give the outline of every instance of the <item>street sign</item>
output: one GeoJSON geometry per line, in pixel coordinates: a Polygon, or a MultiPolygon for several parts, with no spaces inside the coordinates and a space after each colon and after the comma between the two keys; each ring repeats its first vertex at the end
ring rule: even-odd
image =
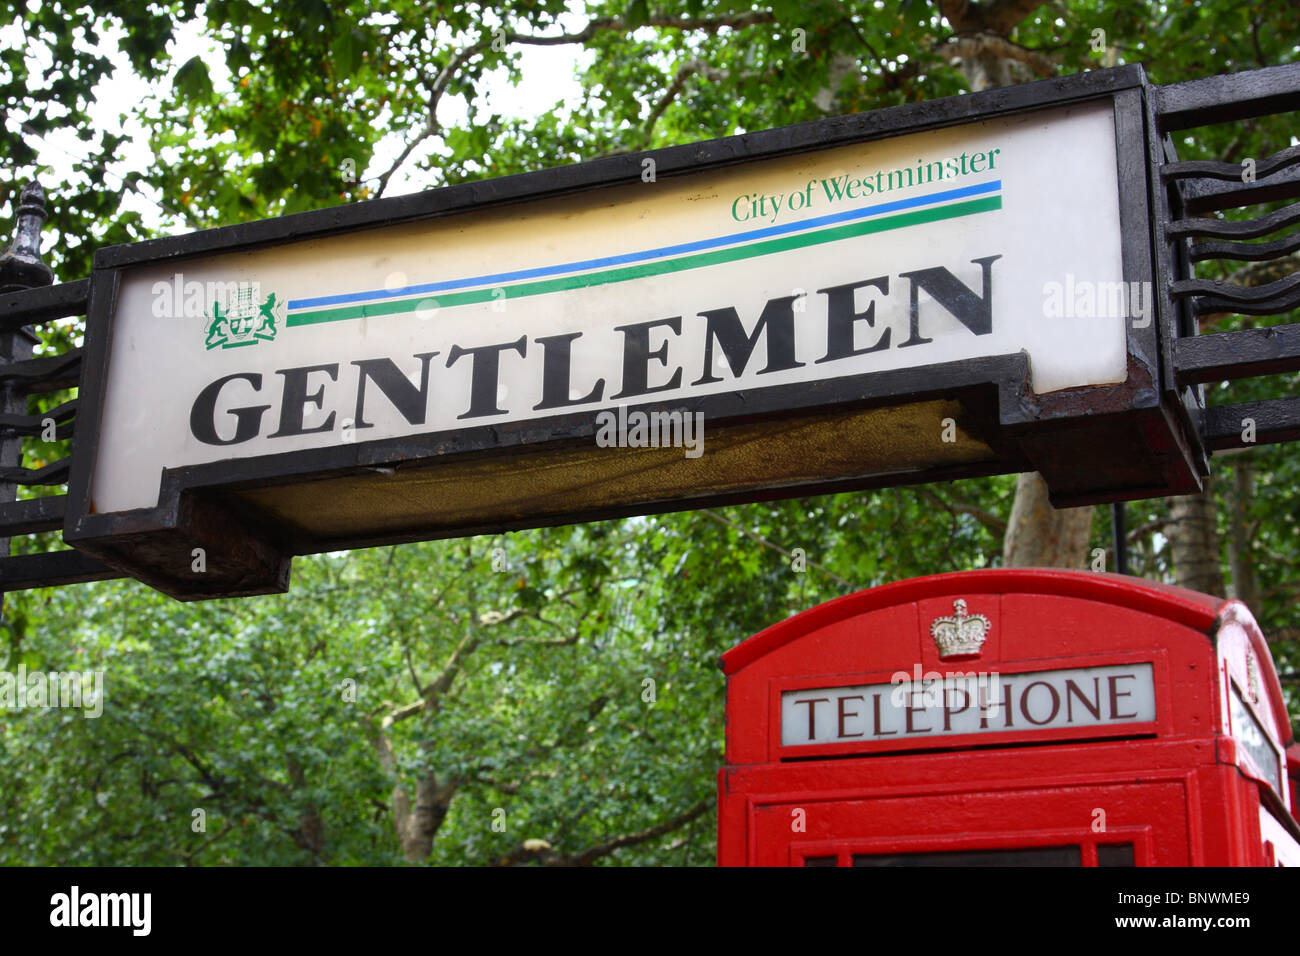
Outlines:
{"type": "Polygon", "coordinates": [[[1149,724],[1155,721],[1154,688],[1150,664],[1137,664],[1033,671],[1012,675],[962,673],[913,682],[899,675],[884,684],[793,689],[782,692],[781,741],[787,747],[850,743],[859,740],[883,741],[901,748],[927,746],[926,741],[955,735],[1035,732],[1040,729],[1072,728],[1081,737],[1130,732],[1132,724],[1149,724]]]}
{"type": "Polygon", "coordinates": [[[0,536],[58,530],[74,549],[0,557],[0,589],[131,575],[184,600],[285,590],[292,555],[781,497],[1029,470],[1041,473],[1057,506],[1198,491],[1212,451],[1300,437],[1300,398],[1206,407],[1204,383],[1300,369],[1300,326],[1283,325],[1196,336],[1198,318],[1225,312],[1280,316],[1300,303],[1296,276],[1256,286],[1194,278],[1192,262],[1278,260],[1291,241],[1248,242],[1292,223],[1295,207],[1250,219],[1198,218],[1209,212],[1300,195],[1300,148],[1253,160],[1248,181],[1235,162],[1179,162],[1171,132],[1300,106],[1300,67],[1291,65],[1155,88],[1134,65],[98,251],[91,279],[39,288],[39,189],[20,203],[19,239],[0,260],[0,381],[17,397],[79,385],[79,397],[50,411],[58,438],[73,438],[70,457],[24,468],[22,437],[47,433],[51,423],[16,405],[0,420],[0,536]],[[86,313],[86,347],[60,356],[25,357],[26,325],[86,313]],[[68,494],[10,499],[18,487],[66,483],[68,494]]]}
{"type": "Polygon", "coordinates": [[[905,108],[102,251],[96,261],[81,422],[98,426],[76,443],[66,540],[180,598],[283,589],[290,554],[853,487],[1039,469],[1062,504],[1196,487],[1196,470],[1160,397],[1140,71],[1129,68],[905,108]],[[1078,469],[1084,447],[1096,468],[1078,469]]]}
{"type": "MultiPolygon", "coordinates": [[[[1105,100],[645,182],[244,252],[151,263],[122,270],[113,308],[100,437],[90,488],[97,512],[156,507],[164,470],[495,426],[512,426],[639,406],[704,407],[712,397],[792,386],[817,387],[861,376],[1025,353],[1031,393],[1125,382],[1128,311],[1150,327],[1153,293],[1149,278],[1129,297],[1123,271],[1113,105],[1105,100]]],[[[713,484],[708,457],[689,468],[699,485],[713,484]]],[[[966,441],[959,457],[977,459],[982,451],[966,441]]],[[[930,444],[942,446],[939,416],[930,444]]]]}

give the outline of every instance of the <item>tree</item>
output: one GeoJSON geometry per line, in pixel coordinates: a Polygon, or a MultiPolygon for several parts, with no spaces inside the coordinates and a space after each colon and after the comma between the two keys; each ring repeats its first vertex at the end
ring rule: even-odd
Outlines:
{"type": "MultiPolygon", "coordinates": [[[[1033,475],[842,495],[297,561],[291,595],[181,607],[127,582],[9,596],[5,622],[10,663],[51,669],[102,662],[117,717],[99,722],[52,714],[5,719],[0,860],[105,862],[707,862],[711,857],[713,772],[721,761],[721,679],[712,665],[720,651],[785,615],[840,593],[922,573],[1012,563],[1080,564],[1110,537],[1106,509],[1053,512],[1033,475]],[[491,570],[497,548],[510,571],[491,570]]],[[[1296,11],[1289,6],[1009,0],[735,5],[705,2],[592,4],[577,14],[555,0],[474,5],[332,2],[161,4],[123,14],[115,4],[54,1],[13,13],[20,41],[3,49],[5,194],[39,171],[54,202],[48,259],[63,279],[86,274],[94,246],[143,238],[148,230],[119,203],[130,192],[162,204],[168,231],[219,225],[388,195],[402,174],[432,187],[1140,60],[1158,84],[1295,59],[1296,11]],[[132,113],[147,127],[157,162],[118,181],[106,173],[123,139],[100,128],[94,88],[109,66],[94,42],[116,29],[133,71],[159,85],[132,113]],[[579,51],[579,97],[540,117],[502,117],[485,104],[492,83],[546,82],[521,70],[522,51],[547,46],[579,51]],[[83,131],[85,150],[67,183],[48,179],[45,134],[62,125],[83,131]],[[174,41],[183,25],[197,23],[215,51],[177,61],[174,41]],[[392,160],[379,147],[386,135],[402,139],[392,160]]],[[[1289,499],[1295,458],[1280,446],[1217,459],[1216,498],[1131,503],[1134,572],[1216,590],[1226,567],[1231,593],[1250,597],[1293,687],[1300,627],[1293,599],[1300,549],[1289,499]]],[[[1286,125],[1259,121],[1210,130],[1177,144],[1190,157],[1266,156],[1290,142],[1286,125]]],[[[1248,382],[1213,388],[1215,402],[1259,398],[1261,385],[1248,382]]],[[[49,350],[68,348],[79,330],[66,326],[44,333],[49,350]]],[[[57,458],[54,442],[28,453],[57,458]]]]}

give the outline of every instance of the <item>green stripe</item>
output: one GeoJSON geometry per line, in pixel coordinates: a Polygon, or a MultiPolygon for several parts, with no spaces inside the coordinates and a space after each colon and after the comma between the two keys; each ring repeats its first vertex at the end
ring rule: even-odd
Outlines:
{"type": "Polygon", "coordinates": [[[434,301],[439,309],[492,301],[496,298],[517,298],[614,283],[742,260],[835,241],[1001,209],[1001,196],[991,196],[960,203],[858,222],[807,233],[791,235],[742,246],[688,255],[672,259],[615,268],[595,273],[560,277],[504,287],[479,289],[430,297],[381,302],[298,313],[288,316],[287,325],[293,326],[414,312],[425,302],[434,301]]]}

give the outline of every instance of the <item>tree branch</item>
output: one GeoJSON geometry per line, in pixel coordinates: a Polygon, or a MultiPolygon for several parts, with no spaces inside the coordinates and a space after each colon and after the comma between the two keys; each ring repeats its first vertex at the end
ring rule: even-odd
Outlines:
{"type": "Polygon", "coordinates": [[[964,514],[973,517],[992,532],[999,536],[1005,535],[1007,528],[1007,521],[990,512],[978,506],[956,498],[950,501],[927,487],[921,487],[916,489],[924,498],[954,514],[964,514]]]}
{"type": "MultiPolygon", "coordinates": [[[[792,553],[783,548],[740,526],[709,509],[701,509],[700,513],[704,514],[752,539],[761,545],[778,552],[789,558],[793,558],[792,553]]],[[[804,557],[808,566],[815,568],[851,590],[855,590],[854,585],[850,582],[824,567],[804,557]]]]}
{"type": "Polygon", "coordinates": [[[668,106],[678,97],[684,88],[686,82],[692,75],[700,74],[710,81],[716,82],[727,79],[730,75],[729,71],[714,67],[700,60],[690,60],[679,67],[674,78],[667,89],[652,109],[644,125],[642,140],[643,145],[648,143],[655,126],[668,106]]]}
{"type": "Polygon", "coordinates": [[[190,850],[180,849],[178,854],[185,860],[187,864],[191,863],[202,851],[214,844],[228,833],[234,828],[233,822],[227,821],[221,830],[207,839],[203,841],[196,847],[190,850]]]}
{"type": "MultiPolygon", "coordinates": [[[[760,24],[775,22],[776,16],[770,11],[750,11],[745,13],[707,17],[678,17],[663,15],[653,15],[637,25],[659,28],[714,33],[725,27],[738,30],[760,24]]],[[[506,43],[519,43],[533,45],[559,45],[571,43],[584,43],[594,37],[597,32],[606,31],[631,32],[632,28],[624,17],[605,17],[592,19],[584,29],[576,33],[553,36],[539,36],[521,34],[507,30],[504,35],[506,43]]],[[[490,41],[479,41],[484,45],[490,41]]]]}
{"type": "Polygon", "coordinates": [[[987,0],[980,2],[969,0],[940,0],[939,9],[941,14],[957,32],[990,31],[1006,36],[1027,16],[1043,4],[1043,0],[987,0]]]}
{"type": "Polygon", "coordinates": [[[561,853],[545,840],[539,839],[524,840],[499,860],[497,865],[510,866],[535,861],[545,866],[586,866],[623,848],[648,842],[683,826],[704,814],[713,804],[712,799],[701,801],[686,811],[666,821],[633,833],[623,835],[576,853],[567,855],[561,853]]]}
{"type": "MultiPolygon", "coordinates": [[[[635,28],[623,17],[593,18],[580,32],[541,36],[509,31],[499,31],[463,48],[455,54],[434,80],[430,88],[428,111],[425,124],[407,144],[392,165],[377,178],[376,196],[382,196],[393,176],[420,143],[442,131],[437,113],[439,103],[454,76],[472,59],[496,43],[547,46],[586,43],[598,33],[613,31],[629,33],[635,28]]],[[[769,11],[751,11],[743,13],[708,17],[680,17],[653,15],[638,25],[665,29],[714,33],[725,27],[736,30],[775,21],[775,15],[769,11]]]]}
{"type": "Polygon", "coordinates": [[[986,55],[1021,63],[1026,66],[1038,76],[1044,78],[1056,76],[1059,72],[1059,65],[1049,57],[1015,43],[996,33],[982,32],[973,34],[957,34],[937,46],[937,52],[973,62],[986,55]]]}

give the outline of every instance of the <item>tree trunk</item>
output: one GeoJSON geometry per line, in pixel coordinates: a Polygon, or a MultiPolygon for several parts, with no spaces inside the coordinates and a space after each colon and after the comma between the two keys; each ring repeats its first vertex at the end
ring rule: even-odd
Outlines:
{"type": "Polygon", "coordinates": [[[1234,478],[1229,517],[1228,547],[1231,584],[1228,595],[1245,603],[1253,609],[1258,607],[1258,585],[1251,549],[1251,531],[1249,525],[1249,506],[1254,496],[1254,484],[1253,463],[1244,455],[1239,458],[1234,470],[1234,478]]]}
{"type": "MultiPolygon", "coordinates": [[[[299,817],[299,825],[291,831],[291,837],[297,846],[309,854],[315,865],[322,865],[326,862],[325,847],[325,832],[323,818],[316,802],[308,800],[299,817]]],[[[286,766],[289,779],[294,791],[301,792],[307,789],[308,781],[304,770],[299,762],[291,756],[286,756],[286,766]]]]}
{"type": "MultiPolygon", "coordinates": [[[[430,774],[417,782],[415,806],[406,813],[404,819],[398,814],[397,827],[404,857],[411,863],[426,861],[432,852],[434,839],[448,813],[457,788],[450,784],[439,785],[434,775],[430,774]]],[[[395,793],[395,810],[398,804],[395,793]]]]}
{"type": "Polygon", "coordinates": [[[1176,582],[1179,586],[1221,597],[1226,591],[1220,561],[1216,521],[1216,511],[1212,480],[1207,478],[1203,494],[1169,497],[1169,535],[1176,582]]]}
{"type": "Polygon", "coordinates": [[[432,851],[434,840],[449,811],[459,786],[455,780],[440,785],[435,774],[431,772],[416,781],[416,798],[413,806],[408,788],[399,779],[396,757],[388,733],[391,717],[383,726],[374,728],[372,739],[384,771],[393,779],[390,802],[394,827],[404,858],[413,864],[427,860],[432,851]]]}
{"type": "Polygon", "coordinates": [[[1015,497],[1004,541],[1003,562],[1006,567],[1048,567],[1081,568],[1086,565],[1093,513],[1092,506],[1056,510],[1050,503],[1046,484],[1037,472],[1018,475],[1015,497]]]}

